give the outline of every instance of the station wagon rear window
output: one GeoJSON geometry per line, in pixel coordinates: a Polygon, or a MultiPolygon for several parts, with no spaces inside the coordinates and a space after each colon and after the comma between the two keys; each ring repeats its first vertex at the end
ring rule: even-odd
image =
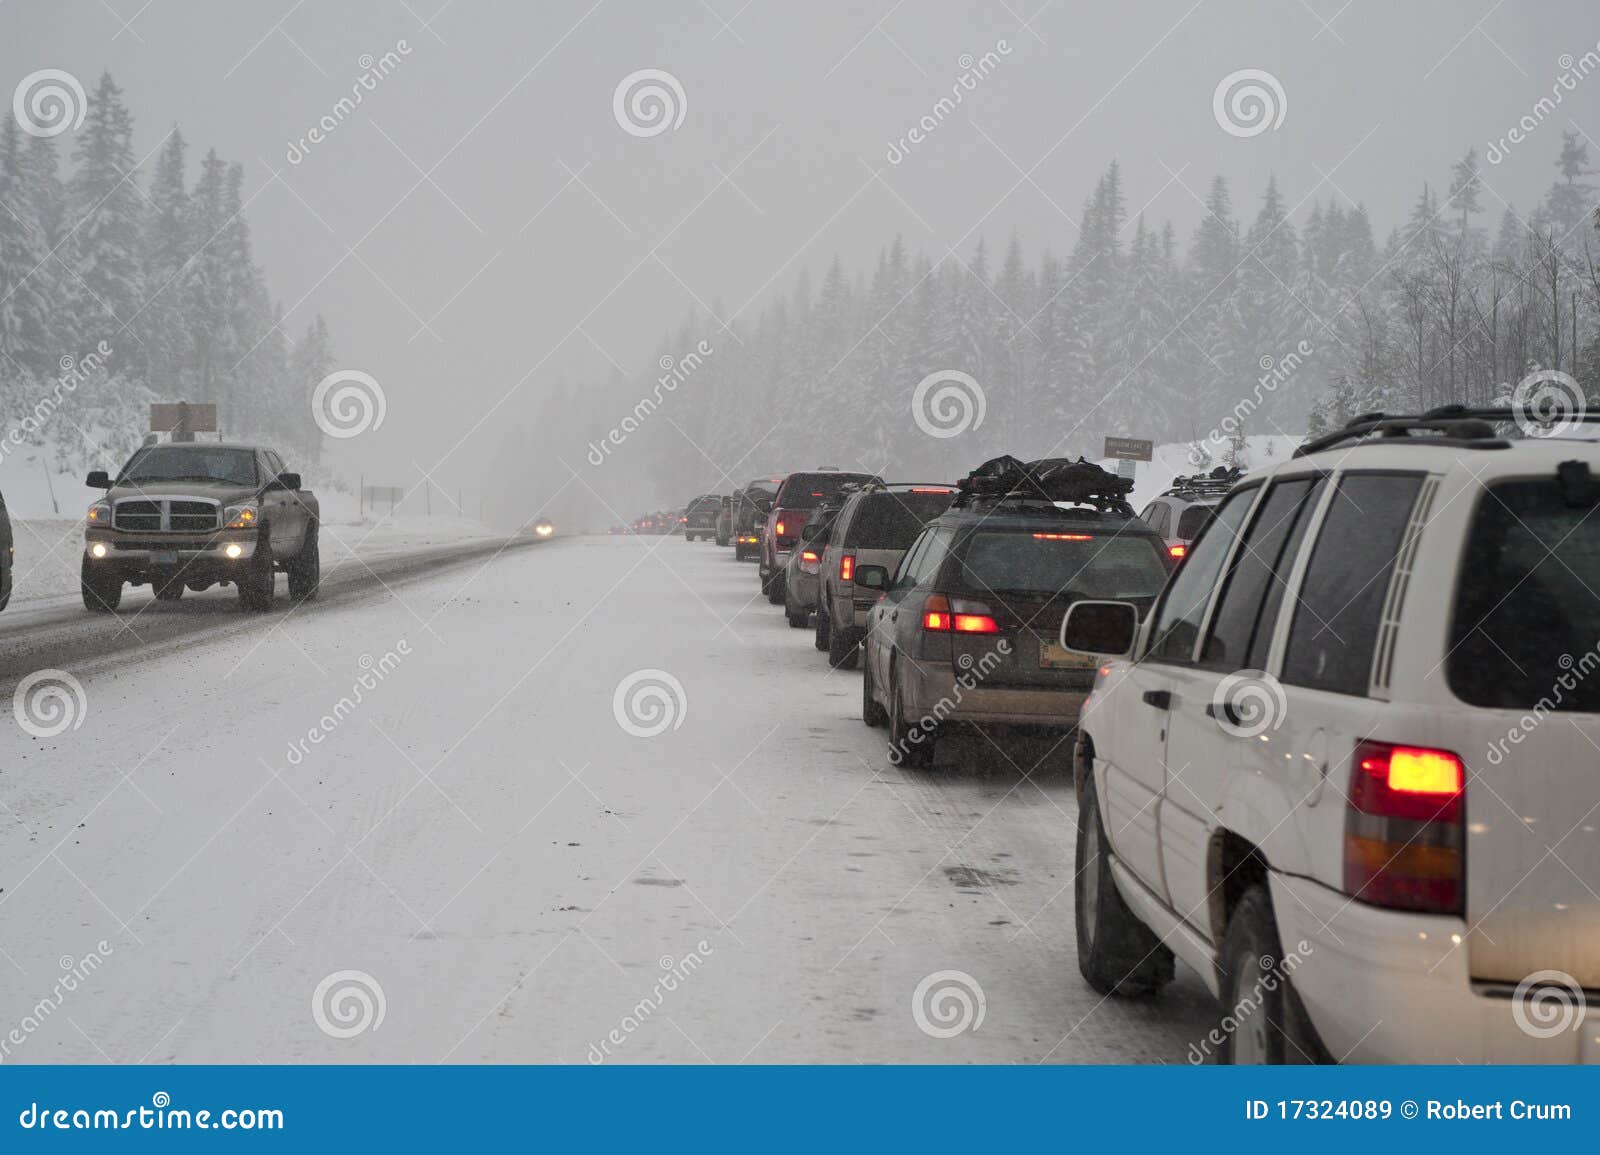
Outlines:
{"type": "Polygon", "coordinates": [[[1462,563],[1446,666],[1449,687],[1460,700],[1477,707],[1600,713],[1600,518],[1596,506],[1569,506],[1555,477],[1494,483],[1480,496],[1462,563]]]}
{"type": "Polygon", "coordinates": [[[1069,592],[1079,598],[1120,599],[1152,597],[1159,592],[1168,576],[1159,541],[1151,536],[1069,528],[1044,523],[1038,530],[979,530],[968,540],[961,562],[961,582],[971,590],[1052,596],[1069,592]]]}

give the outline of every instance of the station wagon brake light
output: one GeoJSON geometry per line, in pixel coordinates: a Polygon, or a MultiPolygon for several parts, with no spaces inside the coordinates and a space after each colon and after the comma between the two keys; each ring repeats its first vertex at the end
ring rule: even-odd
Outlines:
{"type": "Polygon", "coordinates": [[[1094,540],[1094,535],[1088,534],[1068,534],[1056,533],[1034,532],[1031,536],[1036,540],[1084,542],[1094,540]]]}

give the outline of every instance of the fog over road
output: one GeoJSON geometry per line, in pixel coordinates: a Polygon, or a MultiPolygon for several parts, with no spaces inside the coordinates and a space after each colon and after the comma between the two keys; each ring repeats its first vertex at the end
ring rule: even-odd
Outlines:
{"type": "Polygon", "coordinates": [[[260,616],[237,616],[231,595],[214,593],[125,615],[164,644],[124,649],[106,619],[29,622],[19,632],[31,670],[48,657],[82,682],[81,724],[50,737],[9,737],[0,772],[0,1027],[23,1021],[90,954],[97,964],[11,1050],[10,1061],[675,1061],[1181,1061],[1216,1013],[1197,976],[1185,970],[1157,1001],[1101,1000],[1076,973],[1071,893],[1075,806],[1065,752],[1040,743],[948,742],[931,773],[888,765],[881,733],[861,724],[859,672],[836,672],[757,595],[754,568],[682,538],[573,538],[438,569],[434,557],[331,576],[317,605],[260,616]]]}

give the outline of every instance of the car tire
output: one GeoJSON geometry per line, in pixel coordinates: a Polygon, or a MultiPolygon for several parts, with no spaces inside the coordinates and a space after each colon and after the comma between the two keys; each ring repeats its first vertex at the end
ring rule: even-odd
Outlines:
{"type": "Polygon", "coordinates": [[[859,638],[854,628],[838,627],[831,630],[828,645],[828,654],[830,665],[836,669],[853,669],[857,665],[859,650],[859,638]]]}
{"type": "Polygon", "coordinates": [[[111,613],[118,609],[122,595],[123,581],[113,572],[103,572],[92,566],[86,558],[81,566],[80,579],[81,595],[85,608],[93,612],[111,613]]]}
{"type": "Polygon", "coordinates": [[[182,596],[185,589],[184,582],[178,578],[172,578],[154,587],[154,594],[157,600],[164,601],[178,601],[182,596]]]}
{"type": "Polygon", "coordinates": [[[829,600],[826,591],[820,591],[818,607],[815,612],[815,632],[813,642],[815,650],[826,652],[829,647],[831,636],[831,619],[828,609],[829,600]]]}
{"type": "Polygon", "coordinates": [[[1236,903],[1223,938],[1220,956],[1220,988],[1225,1017],[1233,1022],[1220,1031],[1223,1039],[1218,1051],[1218,1063],[1233,1065],[1316,1063],[1330,1061],[1287,974],[1282,970],[1283,958],[1270,897],[1264,881],[1249,885],[1236,903]],[[1240,1008],[1254,1008],[1241,1015],[1240,1008]]]}
{"type": "Polygon", "coordinates": [[[247,612],[264,612],[271,609],[275,595],[275,580],[276,574],[272,558],[269,540],[264,530],[258,538],[248,569],[236,579],[239,605],[240,609],[247,612]]]}
{"type": "Polygon", "coordinates": [[[810,611],[800,610],[791,610],[786,608],[786,616],[789,627],[795,629],[806,629],[810,624],[810,611]]]}
{"type": "Polygon", "coordinates": [[[784,603],[786,592],[786,586],[781,573],[774,572],[766,580],[763,587],[769,603],[777,605],[784,603]]]}
{"type": "Polygon", "coordinates": [[[889,759],[892,764],[909,769],[926,769],[933,764],[938,730],[907,723],[905,716],[905,705],[897,671],[891,669],[890,706],[888,711],[889,733],[889,759]],[[912,734],[919,732],[921,737],[913,740],[912,734]]]}
{"type": "Polygon", "coordinates": [[[862,695],[862,717],[865,724],[872,728],[882,727],[887,721],[887,713],[882,705],[876,701],[874,681],[872,675],[870,661],[863,662],[862,695]]]}
{"type": "Polygon", "coordinates": [[[320,568],[319,525],[314,521],[308,525],[301,551],[288,566],[288,587],[291,598],[298,603],[314,600],[320,587],[320,568]]]}
{"type": "Polygon", "coordinates": [[[1092,988],[1105,995],[1132,996],[1154,993],[1174,978],[1174,957],[1170,949],[1127,907],[1111,874],[1109,847],[1099,809],[1093,776],[1086,780],[1079,803],[1075,860],[1074,902],[1079,970],[1092,988]]]}

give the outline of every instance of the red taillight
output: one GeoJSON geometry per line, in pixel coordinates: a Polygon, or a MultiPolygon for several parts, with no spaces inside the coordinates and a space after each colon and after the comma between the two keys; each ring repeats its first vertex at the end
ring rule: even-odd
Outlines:
{"type": "Polygon", "coordinates": [[[910,492],[917,494],[948,494],[952,492],[949,488],[943,487],[912,487],[910,492]]]}
{"type": "Polygon", "coordinates": [[[786,532],[786,528],[785,523],[780,519],[775,526],[775,531],[777,535],[784,535],[786,532]]]}
{"type": "Polygon", "coordinates": [[[1187,549],[1186,544],[1179,544],[1171,545],[1168,550],[1169,556],[1174,559],[1181,559],[1186,556],[1187,549]]]}
{"type": "Polygon", "coordinates": [[[954,632],[974,634],[995,634],[1001,632],[998,622],[991,614],[988,606],[983,603],[957,599],[953,602],[943,595],[935,594],[927,596],[923,605],[923,630],[935,632],[954,632]]]}
{"type": "Polygon", "coordinates": [[[1351,775],[1344,843],[1344,879],[1346,892],[1361,901],[1387,907],[1456,915],[1464,911],[1464,764],[1450,751],[1364,740],[1356,746],[1351,775]]]}
{"type": "Polygon", "coordinates": [[[1094,540],[1094,536],[1089,534],[1068,534],[1035,532],[1031,536],[1036,540],[1084,542],[1094,540]]]}
{"type": "Polygon", "coordinates": [[[992,616],[981,614],[955,614],[954,619],[954,628],[956,632],[968,633],[991,634],[1000,633],[1000,628],[996,620],[992,616]]]}
{"type": "Polygon", "coordinates": [[[855,560],[854,555],[843,555],[840,559],[839,576],[841,581],[852,582],[855,560]]]}
{"type": "Polygon", "coordinates": [[[817,562],[819,559],[819,555],[813,551],[807,550],[802,552],[801,559],[808,562],[817,562]]]}

